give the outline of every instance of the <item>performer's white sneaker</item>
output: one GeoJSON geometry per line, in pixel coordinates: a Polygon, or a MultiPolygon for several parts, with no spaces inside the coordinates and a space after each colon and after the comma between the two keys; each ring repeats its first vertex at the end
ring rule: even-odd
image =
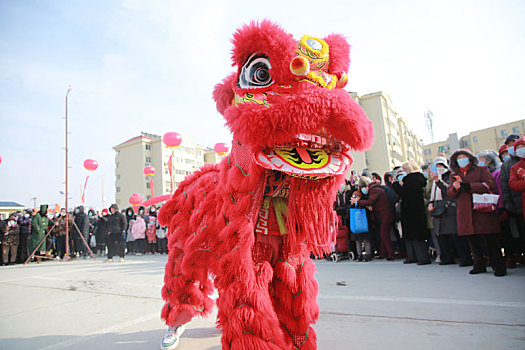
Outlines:
{"type": "Polygon", "coordinates": [[[182,325],[178,326],[170,326],[166,332],[161,342],[160,350],[170,350],[175,349],[178,345],[180,336],[182,335],[185,330],[185,325],[182,325]]]}

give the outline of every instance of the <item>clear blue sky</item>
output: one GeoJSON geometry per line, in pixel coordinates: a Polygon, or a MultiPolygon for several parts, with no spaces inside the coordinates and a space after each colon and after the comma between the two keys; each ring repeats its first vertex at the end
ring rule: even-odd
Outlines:
{"type": "Polygon", "coordinates": [[[30,205],[34,196],[38,202],[61,203],[64,175],[64,99],[69,83],[74,87],[70,97],[70,121],[71,203],[76,206],[80,201],[80,188],[87,174],[82,165],[86,157],[99,160],[100,168],[90,176],[86,204],[101,207],[101,178],[105,181],[106,204],[114,200],[114,146],[144,131],[161,134],[171,130],[183,133],[203,145],[212,146],[217,142],[229,142],[230,136],[211,99],[212,87],[232,71],[230,60],[231,35],[238,26],[253,19],[271,18],[297,38],[305,34],[321,37],[333,32],[345,34],[352,46],[348,90],[363,94],[382,90],[390,95],[399,115],[407,119],[412,129],[425,141],[430,141],[422,116],[427,109],[434,112],[435,140],[445,139],[450,132],[462,135],[470,131],[524,118],[523,82],[525,78],[525,6],[523,1],[349,1],[219,1],[87,1],[1,0],[0,5],[0,117],[2,128],[0,143],[0,199],[30,205]]]}

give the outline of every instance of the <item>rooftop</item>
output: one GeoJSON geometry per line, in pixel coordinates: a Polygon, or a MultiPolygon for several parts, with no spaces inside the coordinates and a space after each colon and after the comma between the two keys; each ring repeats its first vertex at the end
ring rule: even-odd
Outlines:
{"type": "Polygon", "coordinates": [[[16,202],[6,201],[0,201],[0,207],[7,208],[24,208],[25,206],[20,204],[16,202]]]}

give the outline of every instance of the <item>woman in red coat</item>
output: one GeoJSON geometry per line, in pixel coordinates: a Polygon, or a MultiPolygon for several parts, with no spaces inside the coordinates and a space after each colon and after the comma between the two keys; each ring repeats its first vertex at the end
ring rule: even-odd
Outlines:
{"type": "Polygon", "coordinates": [[[496,192],[496,182],[486,166],[478,166],[478,159],[468,149],[460,149],[452,154],[450,158],[450,166],[452,171],[450,183],[447,192],[448,196],[457,199],[457,220],[458,236],[467,236],[475,265],[469,274],[477,274],[486,272],[486,263],[482,253],[482,241],[485,242],[495,276],[506,276],[506,267],[501,253],[500,238],[501,230],[496,211],[488,213],[473,210],[472,194],[480,193],[496,192]]]}
{"type": "Polygon", "coordinates": [[[521,192],[521,196],[523,205],[523,211],[525,214],[525,138],[522,137],[516,141],[514,145],[516,154],[520,159],[520,161],[512,166],[511,169],[509,181],[509,185],[512,191],[521,192]]]}

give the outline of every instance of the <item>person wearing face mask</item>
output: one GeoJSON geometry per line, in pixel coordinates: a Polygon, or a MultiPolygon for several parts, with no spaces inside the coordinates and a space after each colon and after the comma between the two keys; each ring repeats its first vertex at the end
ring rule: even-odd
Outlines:
{"type": "MultiPolygon", "coordinates": [[[[523,206],[520,192],[513,191],[509,185],[510,175],[512,166],[519,162],[520,158],[516,154],[515,149],[515,144],[520,137],[517,135],[509,135],[506,140],[507,151],[510,158],[505,161],[501,167],[500,175],[501,193],[505,212],[511,232],[512,242],[506,242],[505,244],[510,256],[506,256],[506,260],[507,266],[511,268],[515,266],[519,258],[519,252],[523,250],[523,243],[518,243],[523,241],[525,234],[525,225],[523,222],[523,206]]],[[[500,153],[505,155],[501,146],[500,153]]]]}
{"type": "Polygon", "coordinates": [[[388,260],[395,260],[394,248],[390,236],[390,232],[393,220],[393,215],[386,193],[381,187],[380,181],[360,181],[360,190],[364,195],[368,195],[366,199],[358,199],[356,196],[351,199],[352,204],[362,207],[367,207],[372,213],[372,215],[374,230],[379,233],[380,249],[380,258],[388,260]]]}
{"type": "Polygon", "coordinates": [[[136,218],[135,213],[132,207],[128,207],[125,211],[125,215],[127,220],[127,225],[125,237],[126,253],[128,255],[135,255],[136,253],[135,244],[135,240],[132,234],[132,226],[136,218]]]}
{"type": "Polygon", "coordinates": [[[96,242],[96,256],[103,256],[106,254],[107,234],[107,223],[108,219],[107,217],[109,213],[108,209],[104,208],[101,215],[95,223],[94,234],[96,242]]]}
{"type": "Polygon", "coordinates": [[[96,224],[98,221],[98,216],[95,210],[91,208],[88,212],[88,236],[87,243],[88,243],[90,247],[95,247],[96,249],[96,241],[95,230],[96,224]],[[94,240],[95,242],[92,241],[94,240]]]}
{"type": "Polygon", "coordinates": [[[508,152],[508,146],[505,144],[503,144],[499,149],[499,158],[502,163],[504,163],[511,158],[511,156],[508,152]]]}
{"type": "Polygon", "coordinates": [[[62,208],[57,219],[55,224],[56,226],[54,230],[56,242],[57,250],[57,259],[63,259],[66,253],[66,226],[70,233],[74,231],[73,224],[73,219],[70,215],[68,216],[65,208],[62,208]]]}
{"type": "Polygon", "coordinates": [[[435,170],[430,175],[434,182],[431,191],[431,196],[428,209],[433,218],[434,235],[437,236],[438,243],[440,247],[440,265],[456,264],[453,253],[453,249],[455,251],[459,260],[459,266],[463,267],[472,265],[472,260],[470,251],[466,237],[457,235],[457,204],[456,199],[448,196],[447,191],[450,180],[451,173],[448,167],[447,160],[443,157],[438,157],[434,160],[435,170]]]}
{"type": "MultiPolygon", "coordinates": [[[[499,189],[500,193],[499,206],[500,223],[502,227],[503,246],[507,268],[515,268],[518,261],[518,248],[520,245],[519,239],[520,233],[520,226],[518,222],[518,218],[514,214],[507,212],[503,198],[503,189],[501,177],[501,168],[500,166],[499,189]]],[[[504,143],[499,149],[499,158],[502,163],[504,163],[512,158],[508,151],[508,146],[504,143]]]]}
{"type": "Polygon", "coordinates": [[[14,265],[16,260],[17,250],[19,243],[19,227],[17,223],[17,218],[15,214],[11,214],[7,220],[7,224],[2,232],[3,236],[1,240],[2,244],[2,265],[14,265]]]}
{"type": "MultiPolygon", "coordinates": [[[[40,211],[35,214],[32,218],[31,225],[32,227],[30,240],[30,244],[29,248],[31,252],[35,250],[39,244],[43,239],[47,233],[49,229],[49,220],[47,216],[48,205],[43,203],[40,207],[40,211]]],[[[46,251],[46,240],[39,246],[39,251],[35,253],[37,262],[40,263],[42,259],[37,255],[45,255],[46,251]]]]}
{"type": "Polygon", "coordinates": [[[89,218],[86,214],[84,210],[85,210],[83,205],[77,206],[74,211],[74,222],[76,226],[72,230],[72,235],[74,246],[72,251],[76,253],[76,256],[83,258],[86,258],[87,249],[80,235],[87,241],[89,234],[89,218]]]}
{"type": "MultiPolygon", "coordinates": [[[[522,210],[521,214],[518,218],[519,222],[523,225],[523,219],[525,216],[525,188],[524,184],[525,174],[525,138],[521,138],[515,143],[516,155],[519,157],[520,161],[511,167],[511,173],[509,181],[509,185],[512,190],[520,193],[522,201],[522,210]]],[[[515,253],[514,262],[519,261],[522,265],[524,260],[519,260],[519,258],[523,259],[525,256],[525,236],[522,231],[515,241],[515,253]]]]}
{"type": "Polygon", "coordinates": [[[145,209],[143,206],[139,206],[138,214],[131,228],[131,232],[135,241],[135,245],[136,255],[143,255],[145,252],[146,222],[144,218],[145,209]]]}
{"type": "Polygon", "coordinates": [[[487,212],[478,211],[473,209],[472,194],[493,193],[497,190],[494,177],[490,173],[487,167],[478,165],[478,160],[468,149],[460,149],[452,154],[450,158],[450,166],[452,170],[451,179],[446,195],[457,199],[457,224],[459,236],[466,236],[471,250],[473,261],[473,269],[468,273],[477,274],[486,272],[486,263],[482,249],[483,245],[486,247],[495,276],[506,276],[506,267],[501,253],[500,238],[501,229],[498,218],[497,211],[487,212]]]}
{"type": "Polygon", "coordinates": [[[157,229],[157,215],[156,208],[153,204],[149,209],[149,214],[148,218],[146,222],[147,250],[146,250],[148,254],[157,254],[157,237],[156,233],[157,229]]]}
{"type": "Polygon", "coordinates": [[[16,263],[24,263],[27,259],[29,255],[28,248],[28,244],[29,238],[31,234],[31,211],[26,209],[18,218],[18,224],[20,233],[19,234],[19,243],[17,253],[17,258],[16,263]]]}
{"type": "Polygon", "coordinates": [[[117,253],[120,257],[120,262],[124,262],[124,257],[125,253],[124,248],[124,235],[127,225],[127,221],[125,215],[120,212],[117,204],[112,204],[109,209],[111,215],[108,215],[107,229],[108,237],[107,235],[108,254],[106,262],[110,263],[113,262],[113,256],[117,253]]]}

